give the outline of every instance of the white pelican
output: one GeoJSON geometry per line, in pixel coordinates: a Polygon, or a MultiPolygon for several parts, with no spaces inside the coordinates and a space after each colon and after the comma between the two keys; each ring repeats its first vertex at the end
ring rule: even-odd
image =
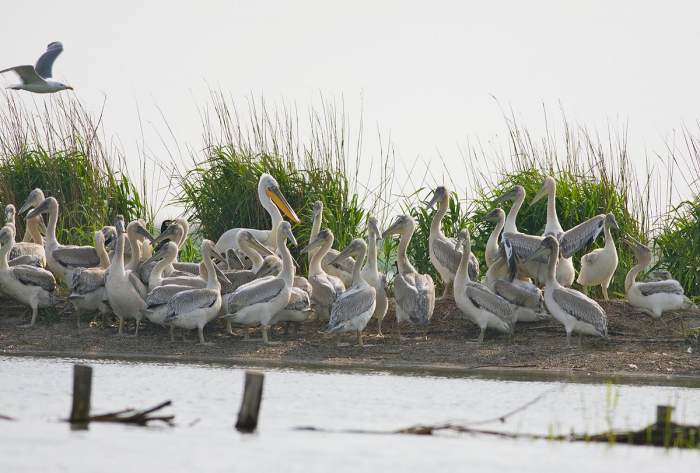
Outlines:
{"type": "Polygon", "coordinates": [[[20,265],[12,267],[8,267],[8,256],[14,243],[14,233],[12,227],[6,226],[0,229],[0,290],[5,294],[21,303],[30,307],[32,314],[30,323],[25,326],[31,326],[35,324],[39,308],[49,307],[53,304],[54,294],[56,287],[56,282],[54,277],[49,271],[33,266],[20,265]]]}
{"type": "Polygon", "coordinates": [[[466,316],[480,328],[479,343],[483,342],[485,332],[488,327],[495,329],[501,332],[511,334],[516,320],[514,309],[508,301],[493,292],[485,285],[471,280],[468,269],[468,256],[471,251],[471,241],[469,233],[466,229],[460,232],[456,245],[462,245],[462,254],[454,282],[454,299],[457,306],[466,316]]]}
{"type": "Polygon", "coordinates": [[[291,254],[285,245],[288,237],[295,246],[297,241],[291,231],[291,224],[283,221],[278,225],[276,248],[281,254],[283,262],[283,269],[278,276],[259,279],[239,287],[235,292],[226,295],[226,301],[227,313],[224,317],[237,324],[252,326],[258,324],[262,325],[263,340],[266,344],[270,344],[269,335],[269,327],[275,315],[289,303],[295,269],[291,254]]]}
{"type": "MultiPolygon", "coordinates": [[[[556,182],[553,177],[547,176],[544,181],[542,188],[530,203],[530,208],[546,195],[547,197],[547,212],[545,228],[542,236],[552,235],[560,241],[564,234],[564,232],[559,221],[556,209],[556,182]]],[[[557,279],[564,287],[570,287],[573,283],[576,275],[572,257],[566,258],[562,258],[558,261],[557,270],[557,279]]],[[[545,279],[538,277],[539,281],[545,279]]]]}
{"type": "MultiPolygon", "coordinates": [[[[444,285],[444,291],[441,299],[449,297],[452,293],[452,285],[461,257],[460,251],[455,244],[455,239],[446,237],[443,232],[441,227],[443,219],[449,209],[449,193],[444,186],[438,186],[433,192],[433,196],[431,200],[428,204],[428,208],[432,208],[438,202],[438,209],[433,218],[431,223],[429,239],[429,259],[440,275],[444,285]]],[[[477,280],[479,273],[479,263],[476,257],[470,253],[469,258],[469,275],[472,280],[477,280]]]]}
{"type": "Polygon", "coordinates": [[[125,230],[123,217],[119,215],[115,226],[117,230],[117,239],[115,251],[109,270],[106,275],[105,286],[110,307],[119,320],[119,334],[123,334],[124,319],[133,318],[136,322],[135,335],[138,335],[139,325],[143,316],[142,311],[146,307],[144,299],[147,293],[146,288],[138,277],[136,273],[125,269],[124,255],[125,239],[125,230]]]}
{"type": "MultiPolygon", "coordinates": [[[[339,253],[336,249],[330,248],[321,262],[321,266],[326,273],[341,280],[346,288],[352,284],[352,270],[354,262],[351,257],[341,260],[336,260],[336,257],[339,253]]],[[[312,215],[312,225],[309,237],[309,242],[313,241],[317,236],[321,228],[324,207],[322,201],[317,201],[313,204],[312,215]]],[[[315,250],[309,251],[309,258],[313,257],[315,250]]]]}
{"type": "Polygon", "coordinates": [[[548,257],[548,273],[544,290],[545,305],[552,316],[564,325],[567,338],[567,346],[571,346],[570,337],[572,332],[607,337],[607,315],[601,306],[596,302],[578,291],[562,286],[556,278],[556,267],[558,262],[559,248],[559,243],[555,236],[549,235],[542,242],[539,249],[530,257],[535,258],[543,255],[548,257]]]}
{"type": "Polygon", "coordinates": [[[338,334],[352,332],[356,333],[358,345],[363,347],[362,332],[374,312],[376,303],[376,290],[361,277],[361,270],[367,250],[367,246],[363,239],[354,239],[347,248],[337,255],[336,259],[341,260],[348,256],[352,256],[355,258],[352,276],[352,284],[348,289],[338,296],[332,307],[329,322],[324,332],[328,334],[338,334]]]}
{"type": "Polygon", "coordinates": [[[626,298],[630,304],[657,319],[666,311],[692,308],[693,304],[684,294],[683,288],[677,280],[667,279],[650,282],[637,282],[636,277],[651,261],[651,250],[643,244],[633,240],[625,241],[631,248],[637,261],[635,266],[631,268],[626,277],[625,282],[626,298]]]}
{"type": "Polygon", "coordinates": [[[78,327],[80,324],[80,314],[97,311],[103,316],[110,312],[105,285],[107,269],[110,264],[107,252],[105,246],[105,236],[103,230],[99,230],[94,233],[95,243],[95,248],[100,259],[100,264],[98,267],[86,268],[77,268],[73,271],[71,280],[69,283],[69,288],[71,292],[67,299],[73,304],[76,311],[77,321],[78,327]]]}
{"type": "Polygon", "coordinates": [[[415,229],[415,220],[408,215],[399,215],[391,226],[383,232],[382,238],[396,234],[400,235],[397,257],[397,272],[394,284],[394,289],[396,306],[397,336],[401,341],[400,328],[400,323],[406,321],[425,328],[427,335],[427,326],[432,316],[435,304],[435,286],[430,274],[419,274],[407,258],[407,249],[415,229]]]}
{"type": "Polygon", "coordinates": [[[301,253],[314,253],[309,262],[308,281],[312,287],[312,291],[311,298],[316,316],[323,320],[328,320],[330,316],[330,311],[332,304],[341,293],[345,290],[345,286],[339,278],[327,274],[322,267],[321,263],[323,259],[332,246],[334,239],[333,233],[328,229],[323,229],[318,234],[306,247],[301,250],[301,253]]]}
{"type": "Polygon", "coordinates": [[[367,232],[367,260],[365,265],[362,270],[361,275],[364,280],[375,289],[376,303],[373,317],[377,318],[378,332],[378,336],[383,338],[382,329],[382,322],[388,310],[388,299],[385,288],[386,284],[386,278],[385,274],[378,271],[377,252],[377,245],[381,237],[377,221],[373,216],[368,219],[367,232]]]}
{"type": "Polygon", "coordinates": [[[63,46],[61,42],[55,41],[48,44],[47,49],[39,58],[34,66],[30,65],[22,65],[0,70],[0,74],[10,71],[15,72],[21,80],[21,84],[12,85],[8,88],[15,90],[24,90],[35,93],[52,93],[64,90],[74,90],[71,86],[58,81],[52,78],[52,65],[63,50],[63,46]]]}
{"type": "MultiPolygon", "coordinates": [[[[28,240],[15,243],[8,257],[11,261],[22,256],[29,256],[36,258],[39,266],[45,267],[46,263],[46,259],[41,229],[44,228],[42,216],[38,216],[31,219],[26,219],[26,227],[25,236],[28,240]]],[[[16,234],[16,230],[15,217],[16,213],[14,204],[8,204],[5,208],[5,226],[12,226],[13,234],[16,234]]]]}
{"type": "MultiPolygon", "coordinates": [[[[264,173],[259,177],[258,188],[258,197],[261,204],[271,217],[272,223],[272,228],[268,230],[246,229],[259,241],[266,245],[273,251],[277,250],[275,235],[276,229],[283,220],[280,210],[289,218],[292,223],[296,224],[300,222],[299,218],[282,193],[276,180],[270,174],[264,173]]],[[[235,228],[227,231],[222,234],[216,244],[216,248],[219,253],[224,253],[231,248],[240,251],[238,239],[239,232],[244,229],[239,228],[235,228]]]]}
{"type": "Polygon", "coordinates": [[[101,263],[95,247],[89,246],[83,246],[63,245],[58,242],[56,235],[56,230],[58,219],[59,205],[56,199],[52,197],[46,198],[42,201],[38,201],[39,195],[32,190],[21,209],[20,213],[30,208],[34,207],[27,215],[28,220],[44,213],[49,213],[49,218],[44,246],[46,257],[47,267],[59,279],[69,283],[71,279],[71,274],[74,269],[80,267],[96,267],[101,263]]]}
{"type": "Polygon", "coordinates": [[[611,229],[619,231],[619,227],[613,214],[609,213],[606,217],[604,227],[605,242],[604,247],[592,251],[581,258],[581,268],[578,276],[577,281],[584,288],[584,292],[587,292],[587,287],[590,286],[600,285],[605,300],[608,301],[608,288],[616,270],[618,265],[618,255],[613,237],[612,238],[611,229]]]}

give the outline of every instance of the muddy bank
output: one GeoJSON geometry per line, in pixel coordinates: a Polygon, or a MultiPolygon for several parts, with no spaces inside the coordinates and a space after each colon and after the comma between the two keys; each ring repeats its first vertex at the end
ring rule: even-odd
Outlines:
{"type": "MultiPolygon", "coordinates": [[[[22,307],[3,298],[0,319],[0,354],[32,354],[37,355],[203,362],[216,362],[268,366],[299,366],[326,368],[386,369],[393,371],[442,373],[499,372],[517,375],[518,371],[539,372],[557,377],[570,373],[596,377],[614,375],[653,379],[671,378],[684,379],[692,384],[700,378],[700,347],[694,335],[700,327],[700,312],[695,310],[668,313],[660,320],[654,320],[621,301],[601,302],[608,313],[610,335],[607,340],[584,336],[582,346],[566,347],[563,327],[554,320],[518,325],[512,338],[489,331],[483,344],[474,343],[479,330],[464,318],[452,302],[438,302],[426,340],[417,338],[398,342],[393,334],[394,318],[391,310],[383,322],[385,338],[376,337],[376,321],[371,321],[366,330],[365,347],[336,347],[335,342],[318,333],[322,324],[315,322],[306,323],[297,335],[284,334],[281,328],[275,330],[273,337],[279,344],[267,346],[258,341],[244,342],[242,336],[225,335],[222,322],[216,321],[208,326],[205,334],[211,346],[197,345],[195,334],[190,334],[190,340],[170,342],[167,330],[148,324],[142,326],[138,337],[117,335],[114,324],[84,319],[78,329],[74,313],[60,305],[54,310],[41,314],[34,328],[18,328],[19,324],[29,321],[22,307]]],[[[403,335],[419,335],[404,326],[403,335]]]]}

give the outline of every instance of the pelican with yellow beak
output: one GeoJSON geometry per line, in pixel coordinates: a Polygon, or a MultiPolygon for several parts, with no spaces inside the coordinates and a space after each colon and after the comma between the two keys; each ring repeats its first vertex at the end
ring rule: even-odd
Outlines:
{"type": "Polygon", "coordinates": [[[261,204],[269,214],[272,221],[272,228],[268,230],[264,230],[240,228],[235,228],[228,230],[221,235],[215,246],[219,253],[225,254],[227,250],[233,249],[240,255],[242,255],[238,239],[240,234],[243,230],[247,230],[252,236],[274,252],[277,250],[277,242],[275,237],[277,228],[283,220],[282,212],[289,219],[292,224],[296,224],[301,221],[282,193],[276,180],[270,174],[264,173],[260,177],[258,184],[258,197],[261,204]]]}

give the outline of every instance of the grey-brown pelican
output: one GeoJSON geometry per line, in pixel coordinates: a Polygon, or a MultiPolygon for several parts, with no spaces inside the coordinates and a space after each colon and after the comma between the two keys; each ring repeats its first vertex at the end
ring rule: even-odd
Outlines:
{"type": "Polygon", "coordinates": [[[262,278],[242,286],[232,293],[225,296],[226,312],[225,318],[236,324],[248,326],[261,325],[264,343],[270,343],[269,332],[270,325],[277,313],[286,307],[289,302],[295,269],[292,257],[286,245],[287,238],[296,246],[296,240],[291,231],[290,222],[282,221],[277,230],[277,241],[275,246],[281,254],[283,262],[283,270],[275,277],[262,278]]]}
{"type": "Polygon", "coordinates": [[[361,273],[362,278],[371,286],[375,289],[376,301],[373,317],[376,318],[378,327],[378,336],[383,338],[382,329],[382,322],[388,310],[388,299],[385,288],[386,286],[386,275],[378,270],[377,252],[378,252],[377,246],[381,236],[378,226],[378,221],[373,217],[368,218],[367,233],[367,261],[361,273]]]}
{"type": "MultiPolygon", "coordinates": [[[[429,242],[429,255],[431,263],[436,269],[440,275],[444,285],[444,291],[441,298],[446,298],[452,295],[452,285],[461,257],[460,249],[455,246],[456,239],[451,238],[447,238],[442,231],[442,221],[449,209],[449,193],[444,186],[438,186],[433,192],[433,196],[431,200],[428,204],[428,208],[432,208],[438,202],[438,208],[432,220],[430,229],[429,242]]],[[[479,273],[479,263],[476,257],[470,253],[469,258],[469,275],[472,280],[477,280],[479,273]]]]}
{"type": "MultiPolygon", "coordinates": [[[[339,253],[336,249],[330,248],[321,261],[321,265],[324,271],[331,276],[340,279],[343,283],[344,287],[349,287],[352,283],[352,270],[354,262],[353,258],[347,258],[340,260],[336,258],[339,253]]],[[[309,242],[314,241],[320,232],[323,216],[323,211],[324,207],[322,201],[317,201],[313,204],[312,215],[312,225],[309,237],[309,242]]],[[[308,253],[311,259],[317,250],[313,250],[308,253]]]]}
{"type": "Polygon", "coordinates": [[[627,274],[625,281],[626,298],[630,304],[657,319],[661,317],[664,312],[672,310],[687,309],[693,307],[692,303],[684,294],[683,288],[678,281],[671,279],[649,282],[636,282],[637,275],[651,262],[652,253],[649,248],[637,241],[631,239],[626,241],[635,255],[636,263],[627,274]]]}
{"type": "Polygon", "coordinates": [[[544,238],[539,248],[531,257],[547,256],[548,260],[548,273],[544,290],[545,304],[550,314],[564,326],[567,338],[567,346],[570,346],[570,337],[572,332],[607,337],[607,315],[601,306],[596,302],[578,291],[562,286],[556,278],[556,268],[560,254],[559,243],[555,236],[550,235],[544,238]]]}
{"type": "Polygon", "coordinates": [[[456,305],[466,316],[480,328],[479,343],[483,342],[486,329],[492,328],[505,333],[512,333],[516,320],[514,309],[508,301],[493,292],[486,286],[470,279],[468,268],[468,256],[471,251],[471,242],[468,230],[464,229],[460,233],[456,245],[462,245],[462,255],[455,278],[454,297],[456,305]]]}
{"type": "Polygon", "coordinates": [[[312,287],[312,293],[311,298],[316,316],[323,320],[328,320],[330,316],[330,311],[332,304],[341,293],[345,290],[345,286],[339,278],[330,275],[325,272],[321,263],[323,259],[332,246],[334,239],[333,233],[328,229],[323,229],[318,234],[306,247],[301,250],[301,253],[314,253],[309,262],[308,280],[312,287]]]}
{"type": "Polygon", "coordinates": [[[401,341],[400,328],[400,323],[406,321],[425,328],[427,334],[427,326],[432,316],[435,304],[435,285],[430,275],[418,273],[407,257],[407,249],[415,229],[415,221],[410,215],[399,215],[391,226],[383,232],[382,238],[398,234],[400,238],[397,256],[397,272],[394,282],[394,289],[396,306],[397,336],[401,341]]]}
{"type": "Polygon", "coordinates": [[[351,332],[356,334],[358,345],[363,346],[362,332],[374,312],[376,303],[376,290],[361,277],[361,270],[367,250],[367,246],[363,239],[355,239],[335,258],[340,260],[350,256],[354,256],[354,266],[352,276],[352,284],[347,290],[340,294],[332,306],[329,322],[324,333],[339,335],[343,333],[351,332]]]}
{"type": "MultiPolygon", "coordinates": [[[[36,258],[38,266],[43,267],[46,265],[46,258],[43,243],[42,228],[45,229],[41,216],[26,220],[26,228],[25,235],[27,241],[15,242],[9,256],[10,262],[22,256],[29,256],[32,261],[36,258]]],[[[16,212],[15,205],[9,204],[5,208],[5,226],[11,226],[14,234],[16,235],[16,227],[15,220],[16,212]]],[[[26,257],[24,260],[25,264],[29,261],[26,257]]],[[[21,264],[19,259],[14,264],[21,264]]]]}
{"type": "Polygon", "coordinates": [[[511,207],[508,212],[504,223],[503,232],[506,233],[518,233],[517,224],[517,216],[522,205],[525,199],[525,190],[521,185],[517,185],[494,200],[494,204],[501,203],[507,201],[511,201],[512,203],[511,207]]]}
{"type": "Polygon", "coordinates": [[[484,254],[487,267],[490,268],[498,259],[500,255],[500,236],[505,224],[505,212],[500,208],[495,208],[483,217],[484,220],[495,223],[495,226],[488,238],[486,245],[484,254]]]}
{"type": "Polygon", "coordinates": [[[618,255],[615,243],[611,233],[611,229],[620,230],[613,213],[609,213],[606,217],[604,227],[605,242],[604,247],[592,251],[581,258],[581,269],[578,276],[577,281],[586,291],[588,286],[600,285],[605,300],[608,301],[608,288],[616,270],[618,265],[618,255]]]}
{"type": "Polygon", "coordinates": [[[56,282],[54,276],[48,271],[38,267],[22,265],[8,267],[8,256],[14,244],[14,232],[11,227],[5,226],[0,231],[0,291],[21,303],[30,307],[32,313],[30,323],[26,326],[31,326],[35,324],[39,308],[50,307],[53,303],[56,282]]]}
{"type": "Polygon", "coordinates": [[[542,290],[530,282],[518,280],[511,281],[499,279],[494,282],[492,290],[496,294],[508,301],[514,308],[515,321],[520,322],[535,322],[547,319],[549,316],[546,312],[544,306],[544,298],[542,290]]]}
{"type": "Polygon", "coordinates": [[[68,298],[73,305],[76,311],[78,327],[80,323],[80,314],[97,311],[104,316],[110,312],[105,285],[107,269],[109,265],[108,255],[105,246],[105,233],[101,230],[97,230],[94,235],[95,241],[95,248],[100,259],[100,266],[89,268],[77,268],[73,271],[71,280],[69,283],[69,288],[71,292],[68,298]]]}

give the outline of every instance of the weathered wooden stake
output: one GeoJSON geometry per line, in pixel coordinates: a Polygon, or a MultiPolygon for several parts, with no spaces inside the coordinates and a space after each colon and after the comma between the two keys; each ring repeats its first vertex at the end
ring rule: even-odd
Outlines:
{"type": "Polygon", "coordinates": [[[235,426],[238,431],[245,433],[250,433],[254,432],[257,426],[260,406],[262,397],[264,377],[263,373],[251,371],[245,371],[245,381],[243,398],[241,404],[236,425],[235,426]]]}
{"type": "Polygon", "coordinates": [[[74,365],[73,384],[73,394],[71,414],[69,420],[71,424],[88,424],[89,419],[91,396],[92,367],[84,365],[74,365]]]}
{"type": "Polygon", "coordinates": [[[672,417],[673,407],[665,405],[657,405],[656,424],[658,428],[665,428],[671,421],[672,417]]]}

